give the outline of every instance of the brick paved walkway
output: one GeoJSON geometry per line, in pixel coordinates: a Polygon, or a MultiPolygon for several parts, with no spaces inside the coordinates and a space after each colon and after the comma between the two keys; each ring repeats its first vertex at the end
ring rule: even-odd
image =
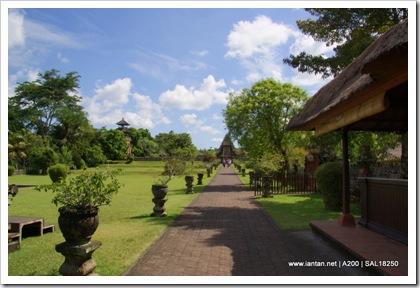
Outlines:
{"type": "Polygon", "coordinates": [[[309,275],[367,275],[360,271],[321,267],[289,267],[288,261],[317,261],[326,260],[333,261],[342,256],[330,248],[319,239],[311,234],[309,238],[301,239],[299,235],[282,231],[265,212],[253,197],[253,192],[249,191],[242,183],[231,167],[222,167],[210,183],[169,227],[163,234],[135,264],[124,275],[151,276],[204,276],[208,275],[227,276],[235,275],[252,276],[263,276],[267,275],[280,276],[309,275]],[[311,251],[311,244],[306,242],[317,242],[311,251]],[[327,255],[333,258],[326,259],[327,255]],[[321,259],[315,257],[324,257],[321,259]]]}

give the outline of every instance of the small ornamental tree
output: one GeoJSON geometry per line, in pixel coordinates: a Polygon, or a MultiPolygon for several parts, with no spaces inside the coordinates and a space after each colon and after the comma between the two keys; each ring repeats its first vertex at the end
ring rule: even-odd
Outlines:
{"type": "Polygon", "coordinates": [[[317,183],[319,189],[322,194],[325,207],[327,209],[335,211],[339,211],[342,207],[343,203],[342,194],[342,162],[328,162],[321,165],[315,172],[315,176],[317,183]]]}

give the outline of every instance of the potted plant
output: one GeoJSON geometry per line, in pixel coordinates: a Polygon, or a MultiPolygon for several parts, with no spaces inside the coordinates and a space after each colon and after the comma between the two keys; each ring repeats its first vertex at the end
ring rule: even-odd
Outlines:
{"type": "Polygon", "coordinates": [[[52,191],[54,194],[52,201],[56,206],[60,206],[58,210],[60,214],[58,220],[59,227],[68,245],[83,245],[89,243],[99,224],[98,211],[99,213],[99,206],[110,204],[112,198],[119,190],[121,185],[116,177],[120,170],[102,170],[98,169],[92,172],[85,170],[79,175],[67,181],[61,181],[55,182],[50,185],[41,185],[36,187],[35,190],[40,191],[52,191]]]}
{"type": "Polygon", "coordinates": [[[204,163],[202,162],[195,165],[194,170],[194,171],[197,175],[197,185],[201,185],[203,184],[202,182],[204,175],[206,171],[206,167],[204,163]]]}
{"type": "Polygon", "coordinates": [[[197,174],[197,185],[201,185],[203,184],[202,179],[203,181],[204,173],[202,171],[198,171],[197,174]]]}

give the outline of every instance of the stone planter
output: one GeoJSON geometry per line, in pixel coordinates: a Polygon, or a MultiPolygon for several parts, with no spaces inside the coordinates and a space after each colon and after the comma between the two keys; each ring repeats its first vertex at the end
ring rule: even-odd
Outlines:
{"type": "Polygon", "coordinates": [[[185,178],[187,189],[186,194],[190,194],[194,193],[193,190],[193,185],[194,177],[192,176],[185,176],[185,178]]]}
{"type": "Polygon", "coordinates": [[[59,208],[60,215],[58,221],[60,229],[66,241],[56,245],[56,251],[62,254],[66,259],[59,269],[59,273],[64,276],[83,276],[98,275],[92,272],[96,267],[96,262],[92,259],[92,255],[95,250],[101,246],[101,242],[92,240],[91,239],[99,224],[98,211],[99,211],[98,207],[90,208],[69,209],[64,207],[59,208]]]}
{"type": "Polygon", "coordinates": [[[166,186],[156,185],[152,185],[152,192],[154,196],[152,200],[155,205],[153,209],[153,213],[149,216],[156,216],[163,217],[167,216],[167,213],[165,212],[166,208],[164,205],[167,200],[166,196],[168,192],[168,187],[166,186]]]}
{"type": "Polygon", "coordinates": [[[62,206],[59,210],[60,216],[59,214],[58,223],[61,231],[68,245],[83,245],[89,243],[99,224],[99,219],[98,215],[99,207],[88,208],[70,209],[62,206]]]}
{"type": "Polygon", "coordinates": [[[204,176],[204,174],[202,173],[198,173],[197,176],[198,176],[197,180],[197,182],[198,180],[197,185],[202,185],[202,180],[204,176]]]}

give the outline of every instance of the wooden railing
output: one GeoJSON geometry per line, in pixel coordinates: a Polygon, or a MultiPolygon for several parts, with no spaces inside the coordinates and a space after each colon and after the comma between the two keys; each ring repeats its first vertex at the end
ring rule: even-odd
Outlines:
{"type": "MultiPolygon", "coordinates": [[[[272,194],[300,194],[313,193],[317,191],[317,189],[315,177],[307,174],[283,173],[275,173],[270,179],[271,183],[270,188],[272,194]]],[[[249,176],[250,181],[249,184],[255,195],[263,194],[264,186],[264,182],[268,180],[263,178],[263,177],[250,172],[249,176]]]]}
{"type": "Polygon", "coordinates": [[[408,180],[404,179],[395,179],[360,177],[358,183],[360,190],[361,216],[359,224],[367,228],[375,231],[406,244],[408,243],[408,180]]]}

